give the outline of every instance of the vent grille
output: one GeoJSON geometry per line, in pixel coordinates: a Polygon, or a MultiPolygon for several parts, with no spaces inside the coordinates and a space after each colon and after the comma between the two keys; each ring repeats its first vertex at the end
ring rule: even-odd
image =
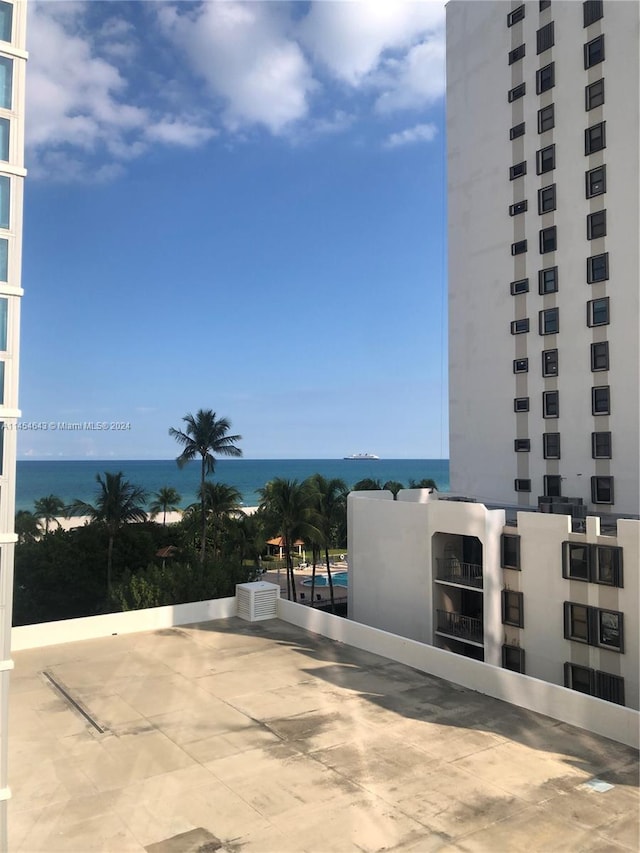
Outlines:
{"type": "Polygon", "coordinates": [[[277,601],[280,595],[280,589],[277,585],[261,581],[252,583],[241,584],[236,587],[237,605],[237,616],[248,621],[256,621],[277,618],[277,601]]]}

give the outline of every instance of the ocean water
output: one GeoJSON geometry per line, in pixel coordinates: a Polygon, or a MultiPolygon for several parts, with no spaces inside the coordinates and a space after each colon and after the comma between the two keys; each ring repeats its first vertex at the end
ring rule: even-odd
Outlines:
{"type": "MultiPolygon", "coordinates": [[[[196,500],[200,474],[200,462],[194,461],[180,471],[174,459],[151,461],[95,461],[17,461],[16,508],[32,510],[34,501],[51,493],[67,504],[76,499],[91,502],[95,495],[97,473],[121,471],[130,482],[141,486],[151,495],[167,485],[174,488],[182,495],[181,506],[186,506],[196,500]]],[[[240,491],[244,505],[253,506],[259,503],[259,491],[268,481],[277,477],[301,481],[316,472],[328,478],[341,478],[350,486],[364,478],[379,479],[383,484],[390,479],[408,485],[409,479],[433,478],[442,492],[449,489],[449,463],[447,459],[423,460],[332,460],[328,459],[283,460],[218,459],[212,479],[232,485],[240,491]]]]}

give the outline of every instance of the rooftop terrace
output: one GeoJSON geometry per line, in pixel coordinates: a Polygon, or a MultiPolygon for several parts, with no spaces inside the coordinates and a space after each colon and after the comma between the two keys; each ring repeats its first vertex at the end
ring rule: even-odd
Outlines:
{"type": "Polygon", "coordinates": [[[250,624],[235,617],[190,626],[83,641],[16,652],[11,688],[9,841],[11,851],[146,851],[153,853],[212,851],[327,853],[331,851],[638,850],[638,752],[620,744],[276,620],[250,624]],[[595,777],[615,787],[600,793],[587,784],[595,777]]]}

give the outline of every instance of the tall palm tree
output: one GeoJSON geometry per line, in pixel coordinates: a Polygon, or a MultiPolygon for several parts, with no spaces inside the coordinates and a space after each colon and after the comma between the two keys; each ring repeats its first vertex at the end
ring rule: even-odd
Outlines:
{"type": "Polygon", "coordinates": [[[15,516],[15,532],[18,537],[18,543],[22,544],[35,541],[41,533],[39,523],[39,519],[30,510],[19,510],[15,516]]]}
{"type": "Polygon", "coordinates": [[[207,474],[213,473],[215,466],[215,454],[240,458],[242,451],[235,445],[243,436],[228,434],[231,427],[230,421],[225,418],[217,419],[214,411],[201,409],[195,415],[189,414],[182,418],[186,425],[184,431],[170,428],[169,433],[184,449],[177,459],[177,463],[180,468],[197,457],[201,456],[201,473],[200,494],[202,527],[201,550],[201,561],[204,562],[206,542],[206,519],[204,486],[207,474]]]}
{"type": "Polygon", "coordinates": [[[154,495],[149,508],[151,517],[155,518],[158,514],[163,513],[163,527],[166,526],[166,516],[167,512],[173,512],[178,510],[181,499],[181,495],[172,487],[166,486],[160,488],[154,495]]]}
{"type": "Polygon", "coordinates": [[[44,521],[45,527],[45,535],[49,534],[49,526],[52,521],[59,525],[58,517],[64,515],[65,506],[63,501],[57,496],[51,494],[35,501],[34,506],[34,513],[36,517],[44,521]]]}
{"type": "Polygon", "coordinates": [[[235,487],[222,483],[214,483],[207,480],[201,488],[204,493],[204,500],[206,517],[205,522],[212,521],[213,531],[213,546],[216,552],[219,548],[221,530],[225,523],[231,517],[238,517],[244,514],[241,507],[242,494],[235,487]]]}
{"type": "Polygon", "coordinates": [[[105,472],[104,478],[99,474],[95,475],[98,484],[94,505],[77,499],[67,508],[67,515],[88,515],[91,522],[104,527],[108,534],[107,573],[107,588],[108,602],[112,601],[112,561],[114,540],[121,527],[128,522],[145,521],[148,516],[144,508],[147,498],[144,489],[125,480],[123,472],[113,473],[105,472]]]}
{"type": "Polygon", "coordinates": [[[251,515],[244,515],[230,519],[229,533],[232,544],[237,549],[240,565],[247,559],[252,559],[257,573],[260,568],[260,555],[264,552],[266,544],[266,537],[264,533],[264,525],[258,513],[251,515]]]}
{"type": "Polygon", "coordinates": [[[335,613],[334,589],[330,564],[329,549],[336,530],[342,528],[346,512],[348,488],[343,480],[338,478],[328,479],[319,474],[314,474],[308,481],[313,500],[315,525],[321,533],[321,540],[324,550],[332,609],[335,613]]]}

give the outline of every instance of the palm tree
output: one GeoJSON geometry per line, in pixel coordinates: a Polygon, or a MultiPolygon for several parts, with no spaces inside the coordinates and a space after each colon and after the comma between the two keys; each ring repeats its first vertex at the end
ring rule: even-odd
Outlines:
{"type": "Polygon", "coordinates": [[[216,552],[219,548],[219,534],[225,522],[231,517],[237,517],[243,515],[241,506],[242,494],[235,487],[222,483],[214,483],[207,480],[201,488],[204,495],[204,501],[206,517],[205,526],[210,519],[213,523],[213,546],[216,552]]]}
{"type": "Polygon", "coordinates": [[[207,474],[213,473],[215,466],[215,454],[240,458],[242,452],[235,444],[243,438],[239,435],[228,435],[231,425],[229,420],[225,418],[216,419],[216,413],[211,410],[199,410],[195,416],[189,413],[183,419],[186,425],[185,431],[169,428],[169,434],[185,448],[177,458],[177,463],[180,468],[197,457],[201,456],[201,473],[200,494],[202,527],[201,550],[201,561],[204,562],[206,541],[206,521],[204,484],[207,474]]]}
{"type": "Polygon", "coordinates": [[[49,526],[52,521],[60,526],[60,522],[58,521],[58,517],[64,514],[64,502],[57,496],[51,494],[35,501],[34,506],[34,513],[36,517],[43,520],[45,525],[45,535],[49,534],[49,526]]]}
{"type": "Polygon", "coordinates": [[[95,503],[91,504],[77,499],[67,508],[67,515],[88,515],[91,522],[104,527],[108,534],[107,573],[107,588],[108,602],[112,601],[112,585],[111,581],[113,548],[115,538],[120,528],[126,523],[145,521],[148,516],[144,508],[147,498],[144,489],[125,480],[122,472],[114,473],[105,472],[104,479],[100,474],[96,475],[97,486],[95,503]]]}
{"type": "Polygon", "coordinates": [[[391,480],[384,483],[383,489],[390,491],[393,495],[394,500],[397,500],[397,495],[399,491],[404,489],[404,485],[398,481],[393,481],[391,480]]]}
{"type": "Polygon", "coordinates": [[[152,503],[149,508],[151,516],[154,519],[161,511],[163,514],[163,527],[166,526],[166,516],[167,512],[173,512],[178,510],[181,499],[181,495],[172,487],[166,486],[161,488],[154,494],[152,503]]]}
{"type": "Polygon", "coordinates": [[[41,533],[39,524],[39,520],[35,514],[28,510],[19,510],[15,516],[15,532],[18,537],[18,543],[22,544],[35,541],[41,533]]]}
{"type": "Polygon", "coordinates": [[[260,491],[261,502],[260,509],[265,515],[268,530],[274,534],[282,537],[287,569],[287,591],[289,600],[293,590],[293,600],[297,601],[292,555],[292,547],[296,540],[303,537],[312,538],[319,535],[318,529],[313,523],[313,509],[311,503],[312,496],[307,484],[280,478],[276,478],[268,483],[260,491]]]}
{"type": "Polygon", "coordinates": [[[341,527],[346,513],[346,504],[348,492],[348,488],[342,479],[336,478],[328,480],[320,474],[316,474],[309,478],[309,485],[312,491],[315,514],[315,524],[321,534],[321,539],[324,549],[332,610],[335,612],[334,591],[330,564],[329,551],[336,529],[341,527]]]}
{"type": "Polygon", "coordinates": [[[368,478],[366,478],[355,483],[352,488],[353,491],[370,491],[383,489],[380,480],[368,478]]]}
{"type": "Polygon", "coordinates": [[[416,482],[412,479],[409,480],[409,489],[428,488],[437,490],[438,488],[436,482],[431,478],[424,478],[416,482]]]}
{"type": "Polygon", "coordinates": [[[260,555],[264,552],[266,544],[266,537],[264,533],[264,526],[260,514],[255,513],[251,515],[245,515],[230,518],[229,529],[230,540],[234,547],[237,548],[239,561],[242,566],[245,559],[253,559],[256,575],[260,568],[260,555]]]}

